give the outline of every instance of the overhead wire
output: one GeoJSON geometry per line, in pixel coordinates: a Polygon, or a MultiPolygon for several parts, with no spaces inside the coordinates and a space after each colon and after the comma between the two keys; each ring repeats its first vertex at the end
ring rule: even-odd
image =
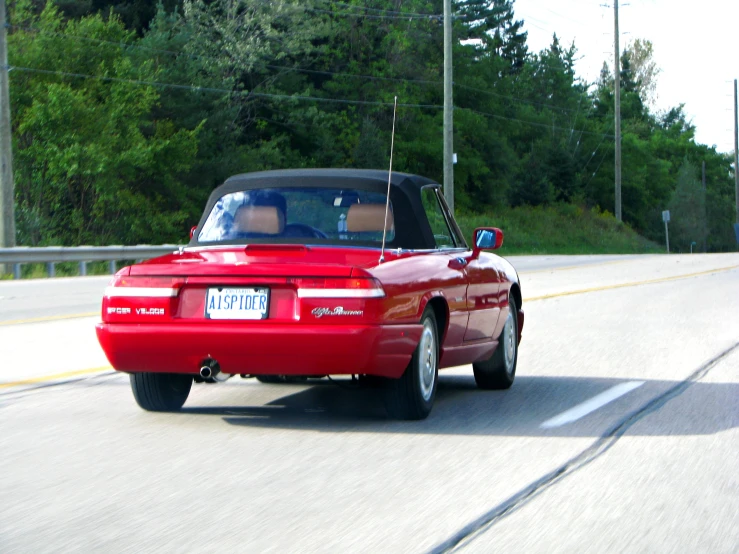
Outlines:
{"type": "Polygon", "coordinates": [[[321,0],[323,3],[348,8],[375,12],[378,13],[385,13],[394,15],[426,17],[443,17],[443,14],[419,13],[406,12],[394,10],[390,10],[379,8],[373,8],[365,6],[361,6],[330,0],[321,0]]]}
{"type": "MultiPolygon", "coordinates": [[[[296,95],[265,93],[257,93],[250,91],[237,91],[214,87],[207,87],[192,85],[186,85],[143,80],[68,72],[56,70],[49,70],[19,66],[8,66],[9,70],[51,75],[98,80],[156,87],[189,90],[197,92],[209,92],[258,98],[293,100],[300,100],[357,105],[393,106],[393,102],[371,101],[319,97],[303,95],[296,95]]],[[[443,105],[404,103],[399,103],[398,106],[416,108],[441,109],[443,105]]]]}
{"type": "Polygon", "coordinates": [[[342,11],[336,11],[310,7],[301,7],[304,11],[327,14],[335,16],[358,17],[364,19],[380,19],[413,21],[414,20],[429,21],[433,20],[438,21],[443,19],[443,15],[435,15],[431,14],[419,16],[409,15],[387,15],[363,13],[357,13],[342,11]]]}
{"type": "MultiPolygon", "coordinates": [[[[244,96],[250,98],[260,98],[286,100],[307,101],[353,105],[384,106],[394,106],[391,102],[329,98],[304,95],[297,95],[266,93],[257,93],[250,91],[236,91],[222,88],[187,85],[105,76],[76,73],[19,66],[8,66],[8,69],[25,72],[106,81],[165,88],[172,88],[176,89],[244,96]]],[[[454,109],[467,111],[492,118],[526,124],[543,128],[572,132],[570,128],[518,119],[455,105],[454,109]]],[[[398,107],[440,110],[444,105],[412,103],[399,103],[398,107]]],[[[613,135],[581,130],[577,130],[578,133],[613,138],[613,135]]]]}
{"type": "MultiPolygon", "coordinates": [[[[190,54],[185,52],[139,45],[102,39],[72,35],[25,26],[7,25],[10,27],[39,34],[61,38],[113,45],[123,48],[138,49],[175,56],[182,56],[194,59],[210,61],[217,61],[219,58],[197,54],[190,54]]],[[[375,76],[325,70],[314,70],[291,66],[285,66],[267,63],[264,67],[277,70],[285,70],[308,74],[332,76],[389,82],[410,83],[439,86],[443,86],[443,81],[437,80],[375,76]]],[[[519,103],[529,104],[567,113],[574,111],[570,109],[499,93],[462,84],[455,81],[453,85],[466,89],[519,103]]]]}
{"type": "MultiPolygon", "coordinates": [[[[187,85],[104,76],[17,66],[10,66],[14,69],[25,72],[91,79],[176,89],[239,95],[255,98],[310,101],[356,105],[391,106],[389,102],[330,98],[305,95],[262,93],[251,91],[237,91],[215,87],[187,85]]],[[[52,32],[32,27],[25,27],[7,24],[7,26],[35,33],[117,46],[123,48],[140,49],[170,55],[214,60],[217,58],[191,54],[179,51],[144,46],[133,44],[52,32]]],[[[264,67],[307,73],[394,82],[403,82],[436,85],[442,85],[443,81],[381,77],[329,71],[315,70],[269,64],[264,67]]],[[[501,98],[569,113],[574,110],[505,95],[455,82],[455,86],[501,98]]],[[[490,117],[551,129],[568,130],[572,133],[574,128],[568,129],[561,127],[509,117],[463,107],[455,107],[490,117]]],[[[399,107],[406,107],[432,109],[440,109],[444,106],[430,104],[399,103],[399,107]]],[[[598,133],[584,131],[578,133],[602,136],[611,136],[598,133]]]]}
{"type": "MultiPolygon", "coordinates": [[[[497,119],[523,123],[542,128],[559,130],[561,131],[572,132],[571,128],[564,127],[543,123],[528,121],[495,114],[470,108],[455,106],[455,109],[459,109],[471,112],[480,115],[497,119]]],[[[576,130],[577,133],[610,138],[615,138],[614,135],[581,130],[576,130]]]]}

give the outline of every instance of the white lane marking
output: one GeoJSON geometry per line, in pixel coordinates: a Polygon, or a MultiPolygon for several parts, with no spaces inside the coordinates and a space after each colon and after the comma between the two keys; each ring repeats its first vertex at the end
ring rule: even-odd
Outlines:
{"type": "Polygon", "coordinates": [[[592,398],[565,411],[552,418],[547,420],[540,425],[541,428],[555,428],[578,420],[592,412],[645,384],[645,381],[632,381],[617,385],[592,398]]]}

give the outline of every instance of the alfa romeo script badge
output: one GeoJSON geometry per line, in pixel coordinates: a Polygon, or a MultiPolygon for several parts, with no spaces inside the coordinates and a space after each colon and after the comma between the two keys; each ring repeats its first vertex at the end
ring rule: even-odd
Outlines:
{"type": "Polygon", "coordinates": [[[320,318],[324,316],[362,316],[364,312],[360,310],[358,311],[346,310],[345,311],[343,307],[339,306],[332,309],[331,308],[321,307],[314,308],[311,313],[317,318],[320,318]]]}

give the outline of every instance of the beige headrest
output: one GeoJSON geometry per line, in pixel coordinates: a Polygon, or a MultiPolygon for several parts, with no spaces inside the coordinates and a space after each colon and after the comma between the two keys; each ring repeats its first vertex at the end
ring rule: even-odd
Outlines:
{"type": "MultiPolygon", "coordinates": [[[[347,231],[352,232],[383,231],[383,223],[385,212],[385,205],[381,204],[352,204],[349,209],[347,215],[347,231]]],[[[392,211],[388,210],[387,219],[387,231],[393,230],[394,224],[392,211]]]]}
{"type": "Polygon", "coordinates": [[[284,223],[277,208],[273,206],[240,206],[236,211],[234,215],[234,227],[237,232],[248,233],[277,234],[281,233],[283,229],[284,223]]]}

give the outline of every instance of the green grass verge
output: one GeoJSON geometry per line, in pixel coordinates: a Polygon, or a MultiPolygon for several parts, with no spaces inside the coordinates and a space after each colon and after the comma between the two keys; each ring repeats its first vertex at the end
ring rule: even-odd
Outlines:
{"type": "Polygon", "coordinates": [[[456,218],[469,242],[476,227],[491,226],[500,228],[504,233],[504,246],[498,251],[502,255],[525,254],[609,254],[664,253],[664,247],[642,237],[626,225],[617,221],[611,214],[594,209],[590,210],[568,204],[560,204],[546,207],[534,207],[526,206],[490,211],[484,214],[458,214],[456,218]]]}

